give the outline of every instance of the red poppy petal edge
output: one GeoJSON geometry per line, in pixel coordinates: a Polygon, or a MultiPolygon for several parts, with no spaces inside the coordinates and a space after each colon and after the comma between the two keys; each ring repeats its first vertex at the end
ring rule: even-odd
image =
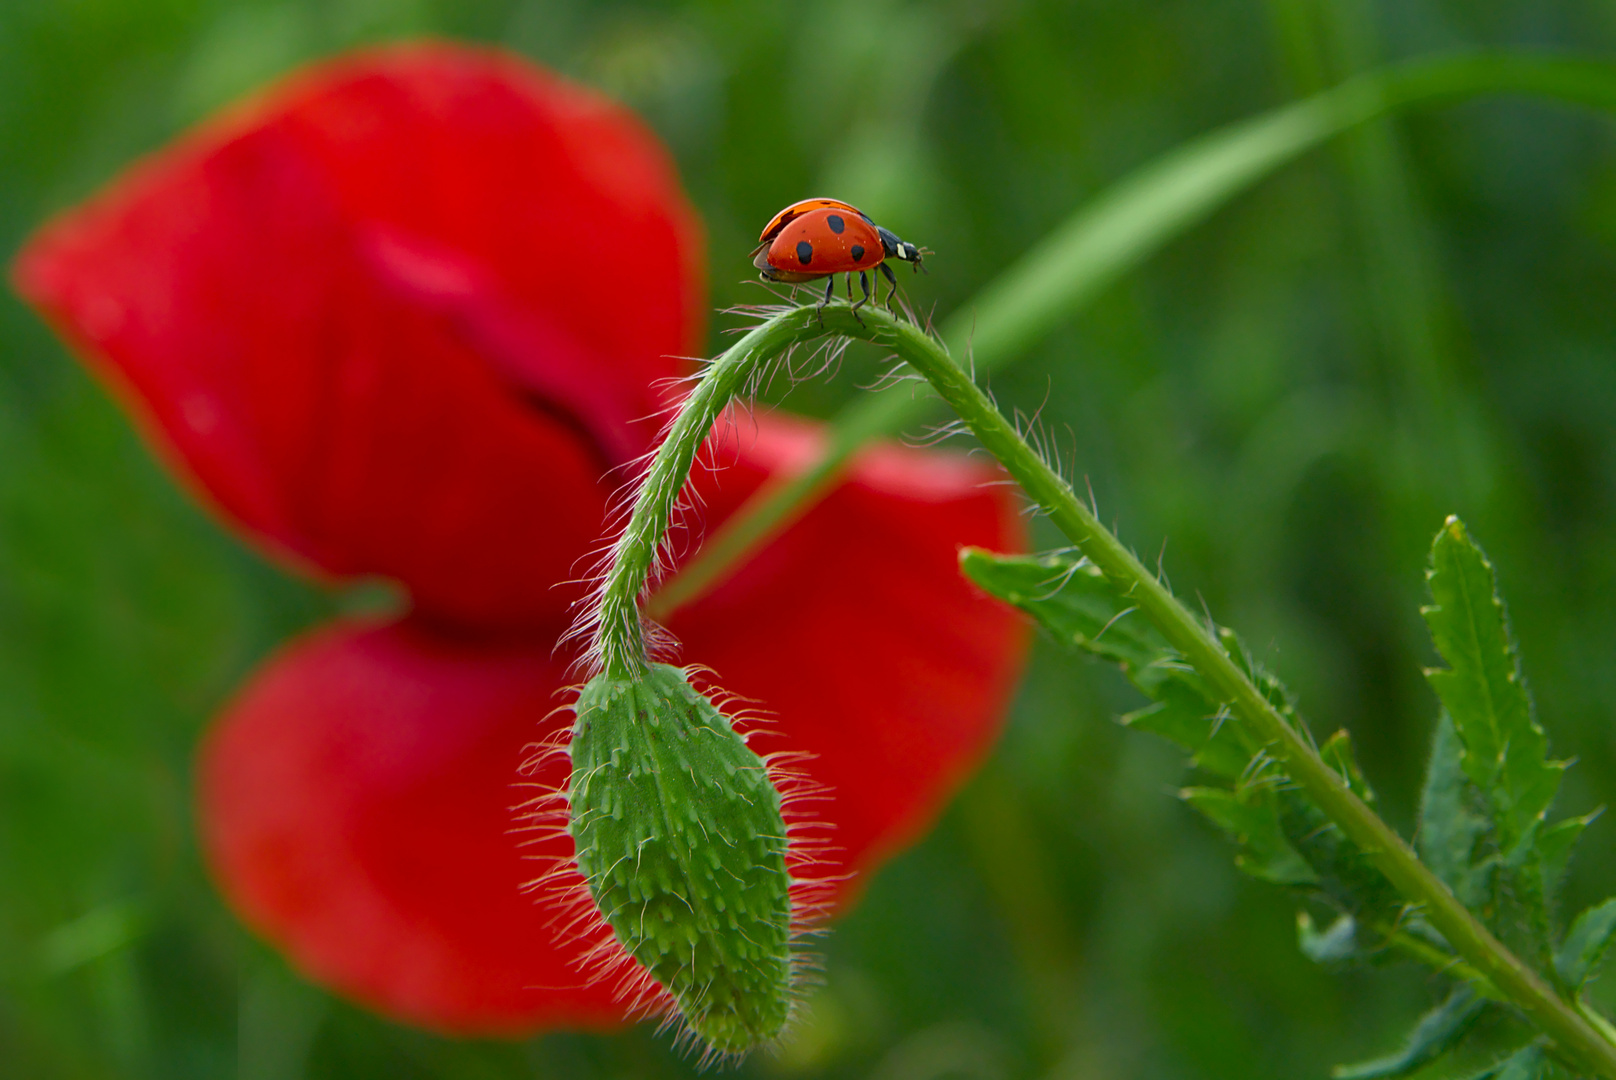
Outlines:
{"type": "MultiPolygon", "coordinates": [[[[258,671],[214,725],[199,753],[199,817],[204,850],[221,889],[247,923],[277,945],[309,977],[388,1016],[449,1033],[511,1035],[558,1027],[603,1029],[624,1021],[608,985],[587,986],[557,941],[553,912],[522,886],[543,872],[547,858],[571,856],[570,842],[556,837],[525,843],[514,808],[534,793],[517,782],[525,748],[570,719],[553,713],[566,680],[563,665],[549,657],[549,644],[455,643],[409,621],[380,626],[336,625],[294,642],[258,671]]],[[[565,782],[564,765],[558,760],[529,782],[553,785],[565,782]]]]}

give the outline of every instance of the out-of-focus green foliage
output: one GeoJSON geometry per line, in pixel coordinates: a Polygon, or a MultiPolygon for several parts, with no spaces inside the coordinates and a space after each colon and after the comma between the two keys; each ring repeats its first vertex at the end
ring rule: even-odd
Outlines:
{"type": "Polygon", "coordinates": [[[1333,1071],[1335,1080],[1381,1080],[1385,1078],[1406,1076],[1443,1055],[1473,1028],[1486,1002],[1478,998],[1469,986],[1460,986],[1455,989],[1446,1000],[1426,1014],[1414,1028],[1407,1043],[1402,1049],[1387,1057],[1333,1071]]]}
{"type": "MultiPolygon", "coordinates": [[[[1608,121],[1539,104],[1493,102],[1423,112],[1350,135],[1245,195],[1119,284],[992,383],[1000,403],[1034,412],[1126,540],[1162,557],[1179,594],[1197,596],[1303,699],[1318,730],[1350,729],[1383,813],[1410,832],[1437,704],[1417,669],[1435,661],[1417,613],[1430,528],[1455,511],[1488,541],[1556,754],[1577,759],[1556,804],[1582,814],[1616,792],[1616,131],[1608,121]]],[[[1376,63],[1464,44],[1613,50],[1616,19],[1605,6],[1561,0],[1280,0],[1131,4],[1078,0],[634,4],[578,0],[59,0],[0,7],[0,253],[10,256],[28,229],[219,104],[300,61],[362,42],[430,32],[499,42],[613,93],[644,113],[671,145],[707,225],[714,306],[760,299],[746,257],[760,222],[795,197],[835,193],[937,253],[909,293],[944,316],[1112,180],[1201,132],[1285,102],[1376,63]]],[[[304,985],[240,929],[205,882],[191,837],[189,758],[209,715],[274,643],[354,597],[322,595],[266,566],[195,507],[38,321],[10,296],[0,298],[0,1075],[30,1078],[447,1078],[675,1076],[691,1067],[647,1034],[462,1044],[387,1025],[304,985]]],[[[795,1043],[744,1067],[750,1075],[864,1077],[1307,1077],[1372,1050],[1392,1050],[1435,990],[1415,971],[1332,974],[1299,953],[1284,895],[1236,873],[1207,824],[1169,794],[1184,781],[1179,751],[1112,723],[1137,694],[1108,667],[1077,665],[1053,649],[1038,654],[1002,748],[931,837],[872,881],[862,906],[826,940],[827,975],[795,1043]]],[[[1611,823],[1593,822],[1562,891],[1567,914],[1616,891],[1611,823]]],[[[836,384],[799,386],[786,404],[825,414],[878,370],[865,355],[836,384]]],[[[1512,1046],[1522,1033],[1483,1025],[1478,1039],[1512,1046]]]]}

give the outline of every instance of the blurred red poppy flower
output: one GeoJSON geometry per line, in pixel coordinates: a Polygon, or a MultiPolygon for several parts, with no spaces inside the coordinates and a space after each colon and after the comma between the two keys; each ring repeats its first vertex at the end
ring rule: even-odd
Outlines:
{"type": "MultiPolygon", "coordinates": [[[[408,590],[411,613],[390,622],[337,621],[290,643],[249,679],[206,736],[199,759],[198,810],[206,855],[221,888],[243,917],[313,978],[388,1015],[449,1032],[507,1033],[622,1022],[607,988],[585,986],[522,885],[565,840],[523,849],[512,829],[522,748],[554,731],[569,656],[554,653],[577,588],[561,586],[600,537],[614,471],[648,448],[665,378],[683,373],[699,338],[703,293],[698,226],[659,143],[625,110],[505,54],[434,44],[363,53],[313,68],[137,165],[100,195],[44,227],[16,260],[14,282],[124,403],[177,473],[270,556],[326,578],[385,574],[408,590]]],[[[868,450],[832,495],[670,624],[685,653],[774,714],[772,749],[809,751],[808,772],[831,792],[822,812],[835,831],[832,873],[867,870],[920,833],[998,731],[1026,642],[1014,615],[970,591],[954,570],[957,545],[1021,546],[1015,506],[982,465],[937,453],[885,447],[868,450]]],[[[821,434],[804,423],[764,415],[744,420],[713,447],[727,468],[696,479],[711,526],[758,488],[812,461],[821,434]]]]}

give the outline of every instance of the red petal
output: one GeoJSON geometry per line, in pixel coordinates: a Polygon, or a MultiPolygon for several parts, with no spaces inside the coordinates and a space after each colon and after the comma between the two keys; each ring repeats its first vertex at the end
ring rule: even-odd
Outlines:
{"type": "MultiPolygon", "coordinates": [[[[547,925],[551,917],[521,888],[544,868],[527,856],[571,855],[570,841],[559,839],[521,847],[513,808],[533,793],[516,785],[525,747],[569,720],[561,714],[540,723],[556,707],[566,674],[544,643],[522,645],[456,644],[408,622],[375,628],[339,626],[296,642],[257,674],[211,732],[199,756],[202,840],[221,887],[247,922],[282,948],[308,976],[382,1013],[425,1026],[459,1033],[518,1033],[545,1027],[602,1027],[622,1021],[607,987],[584,988],[547,925]]],[[[533,781],[558,786],[566,777],[557,760],[533,781]]]]}
{"type": "MultiPolygon", "coordinates": [[[[1014,611],[974,590],[957,570],[958,547],[973,544],[1000,551],[1025,550],[1025,534],[1015,498],[998,470],[953,454],[878,445],[859,456],[848,481],[710,594],[672,616],[668,627],[683,644],[682,659],[714,668],[718,686],[756,701],[774,733],[753,742],[758,751],[805,751],[813,756],[802,769],[830,795],[812,806],[812,815],[832,823],[827,874],[871,868],[920,835],[999,734],[1023,665],[1028,631],[1014,611]]],[[[771,473],[794,473],[816,458],[824,439],[819,429],[780,417],[759,416],[754,427],[743,422],[725,442],[728,469],[696,476],[708,521],[721,520],[771,473]]]]}
{"type": "MultiPolygon", "coordinates": [[[[546,642],[451,641],[415,622],[376,628],[341,626],[298,642],[260,671],[218,723],[201,752],[200,805],[204,844],[222,887],[239,911],[311,977],[379,1011],[417,1024],[462,1033],[514,1033],[550,1027],[602,1026],[622,1019],[605,987],[584,988],[547,926],[556,916],[520,890],[542,868],[523,856],[566,855],[565,839],[519,849],[512,808],[531,792],[513,786],[524,749],[566,720],[550,714],[566,674],[546,642]]],[[[722,687],[757,698],[775,720],[758,749],[812,752],[804,770],[831,793],[814,814],[834,825],[825,874],[868,869],[922,831],[999,730],[1025,647],[1025,628],[1008,610],[972,593],[955,570],[955,550],[963,542],[1018,549],[1023,538],[1012,500],[987,467],[942,454],[879,447],[862,456],[852,478],[715,592],[679,614],[672,625],[685,638],[687,658],[716,667],[722,687]]],[[[812,459],[821,437],[805,424],[765,416],[725,443],[729,469],[697,479],[712,522],[721,519],[772,473],[793,471],[812,459]]],[[[559,785],[561,763],[532,780],[559,785]]],[[[844,903],[858,882],[836,886],[844,903]]]]}
{"type": "Polygon", "coordinates": [[[366,53],[313,69],[132,169],[100,196],[41,230],[17,260],[15,283],[87,356],[220,507],[270,545],[336,575],[375,573],[400,578],[427,613],[477,624],[558,624],[566,599],[551,589],[600,535],[604,470],[641,452],[657,425],[633,422],[660,407],[652,383],[681,369],[676,359],[696,338],[702,301],[698,231],[664,151],[632,115],[601,98],[506,55],[441,44],[366,53]]]}

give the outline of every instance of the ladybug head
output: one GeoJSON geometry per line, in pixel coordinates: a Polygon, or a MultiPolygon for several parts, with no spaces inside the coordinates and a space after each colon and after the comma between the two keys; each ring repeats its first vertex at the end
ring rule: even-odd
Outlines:
{"type": "Polygon", "coordinates": [[[922,269],[922,257],[925,252],[914,244],[902,240],[889,230],[877,225],[877,232],[882,242],[886,257],[911,262],[917,269],[922,269]]]}

